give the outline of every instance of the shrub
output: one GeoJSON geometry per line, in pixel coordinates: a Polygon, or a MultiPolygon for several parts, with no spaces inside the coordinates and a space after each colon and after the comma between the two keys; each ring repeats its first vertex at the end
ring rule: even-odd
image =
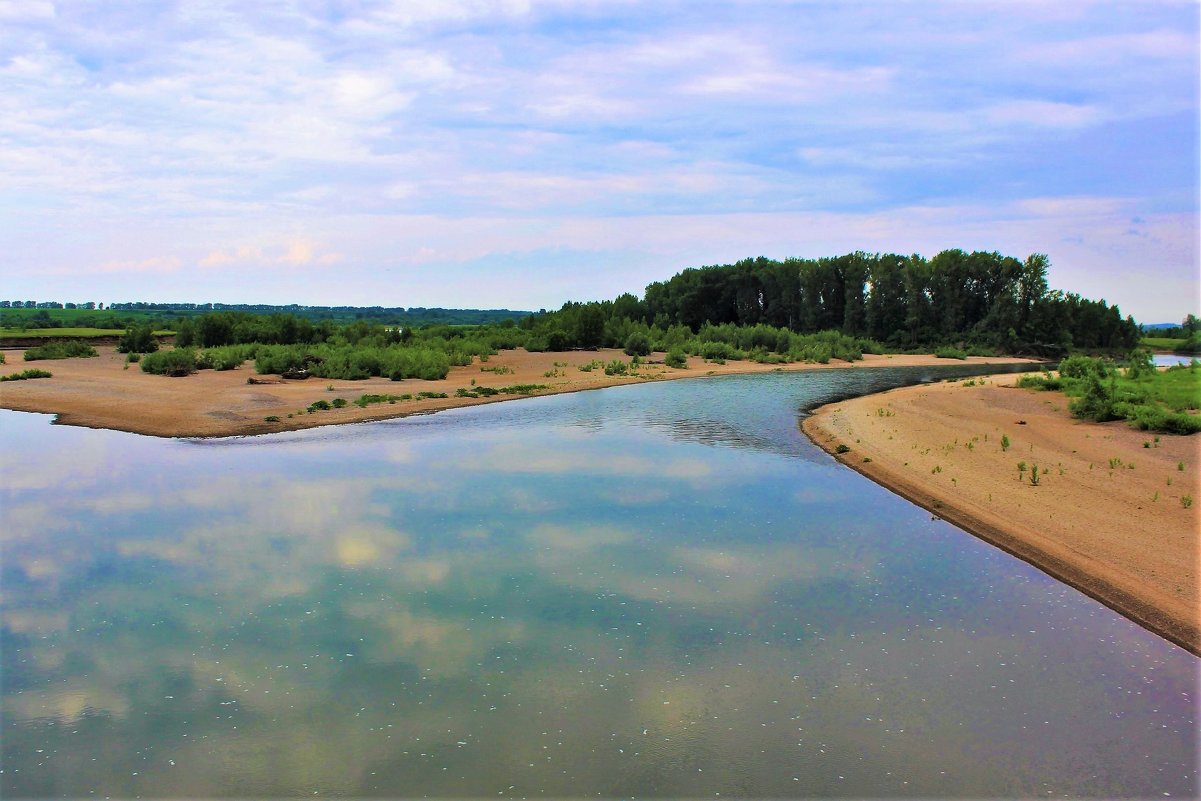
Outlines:
{"type": "Polygon", "coordinates": [[[625,341],[624,350],[625,354],[631,356],[647,356],[651,353],[650,341],[647,335],[641,332],[634,332],[629,335],[625,341]]]}
{"type": "Polygon", "coordinates": [[[153,326],[149,323],[144,323],[139,325],[131,326],[120,339],[117,346],[118,353],[145,353],[156,352],[159,348],[159,344],[153,333],[153,326]]]}
{"type": "MultiPolygon", "coordinates": [[[[1152,404],[1124,403],[1115,403],[1112,408],[1115,418],[1125,418],[1131,426],[1139,430],[1161,432],[1186,435],[1201,432],[1201,417],[1181,412],[1174,412],[1152,404]]],[[[1145,443],[1144,447],[1150,447],[1149,443],[1145,443]]]]}
{"type": "Polygon", "coordinates": [[[1058,371],[1061,378],[1069,378],[1082,379],[1092,376],[1103,378],[1109,374],[1110,370],[1103,360],[1080,355],[1073,355],[1062,360],[1058,366],[1058,371]]]}
{"type": "Polygon", "coordinates": [[[85,342],[73,340],[47,342],[47,344],[29,349],[24,354],[25,361],[46,360],[53,360],[80,357],[96,357],[99,353],[93,347],[85,342]]]}
{"type": "Polygon", "coordinates": [[[835,448],[835,452],[839,454],[843,454],[849,452],[850,448],[845,444],[841,443],[835,448]]]}
{"type": "Polygon", "coordinates": [[[687,358],[683,351],[679,350],[670,350],[665,357],[665,363],[667,366],[679,369],[686,369],[687,365],[687,358]]]}
{"type": "Polygon", "coordinates": [[[348,403],[346,399],[340,397],[338,398],[334,398],[331,402],[331,406],[334,408],[342,408],[348,405],[348,403]]]}
{"type": "Polygon", "coordinates": [[[168,351],[161,350],[144,356],[140,361],[141,370],[149,374],[166,375],[175,377],[184,376],[195,372],[197,368],[197,353],[190,348],[176,348],[168,351]]]}
{"type": "Polygon", "coordinates": [[[604,373],[609,376],[624,376],[628,374],[628,365],[619,359],[614,359],[604,366],[604,373]]]}
{"type": "Polygon", "coordinates": [[[404,395],[398,396],[383,394],[365,394],[352,402],[361,408],[365,408],[368,404],[386,403],[393,403],[398,400],[406,400],[411,399],[411,395],[404,395]]]}
{"type": "Polygon", "coordinates": [[[1115,409],[1114,387],[1107,388],[1101,383],[1100,375],[1091,372],[1084,380],[1083,393],[1081,397],[1071,402],[1069,408],[1073,415],[1098,422],[1104,422],[1120,418],[1115,409]]]}
{"type": "Polygon", "coordinates": [[[235,369],[248,359],[253,358],[258,347],[257,345],[231,345],[208,348],[198,353],[197,364],[198,369],[213,369],[219,371],[225,371],[235,369]]]}
{"type": "Polygon", "coordinates": [[[1046,391],[1057,391],[1064,388],[1063,379],[1052,376],[1049,372],[1042,375],[1025,374],[1019,377],[1017,382],[1017,386],[1022,388],[1046,391]]]}
{"type": "Polygon", "coordinates": [[[331,405],[328,401],[321,399],[310,404],[308,407],[309,414],[316,411],[327,410],[331,409],[331,405]]]}
{"type": "Polygon", "coordinates": [[[726,342],[720,341],[701,342],[697,353],[703,358],[709,360],[725,359],[740,360],[745,358],[746,354],[734,346],[726,342]]]}
{"type": "Polygon", "coordinates": [[[34,368],[30,368],[20,372],[4,376],[0,376],[0,382],[24,380],[53,377],[49,371],[34,368]]]}
{"type": "Polygon", "coordinates": [[[526,395],[538,390],[547,389],[547,385],[533,384],[518,384],[500,388],[497,392],[505,394],[519,394],[526,395]]]}
{"type": "Polygon", "coordinates": [[[960,360],[965,360],[968,355],[966,351],[951,347],[943,347],[937,349],[934,355],[938,358],[950,358],[960,360]]]}

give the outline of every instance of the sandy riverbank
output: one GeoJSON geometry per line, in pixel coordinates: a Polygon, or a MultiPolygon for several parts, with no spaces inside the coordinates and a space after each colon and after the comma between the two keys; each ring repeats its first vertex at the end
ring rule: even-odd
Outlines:
{"type": "Polygon", "coordinates": [[[907,498],[1081,590],[1138,623],[1197,654],[1201,652],[1198,572],[1201,508],[1181,498],[1201,499],[1201,437],[1158,436],[1134,430],[1120,422],[1097,424],[1071,419],[1064,395],[1016,389],[1012,375],[905,388],[828,405],[803,422],[805,432],[844,463],[907,498]],[[1040,467],[1039,485],[1031,484],[1031,467],[1040,467]],[[840,443],[851,450],[837,455],[840,443]]]}
{"type": "MultiPolygon", "coordinates": [[[[33,366],[52,372],[53,378],[0,383],[0,408],[56,414],[58,423],[160,436],[193,437],[248,435],[389,418],[510,399],[512,395],[477,398],[454,397],[456,390],[482,386],[497,388],[520,384],[542,384],[548,387],[534,394],[557,394],[646,381],[724,374],[823,369],[857,369],[876,366],[948,365],[948,360],[916,355],[873,356],[854,363],[764,365],[748,362],[709,363],[693,356],[683,371],[660,364],[645,364],[635,377],[608,376],[598,367],[585,373],[580,365],[629,358],[618,350],[531,354],[523,350],[502,351],[485,362],[454,368],[440,381],[371,379],[360,381],[333,381],[315,378],[266,384],[247,384],[247,378],[256,376],[249,362],[237,370],[220,372],[206,370],[178,379],[142,373],[136,364],[124,370],[124,356],[111,347],[99,347],[100,357],[24,363],[21,350],[6,350],[0,374],[11,374],[33,366]],[[314,401],[342,398],[350,402],[365,394],[415,395],[422,391],[448,394],[448,398],[423,399],[302,413],[314,401]],[[265,417],[280,417],[278,422],[266,422],[265,417]]],[[[969,359],[972,364],[1002,364],[1022,359],[969,359]]],[[[661,362],[663,353],[648,357],[661,362]]]]}

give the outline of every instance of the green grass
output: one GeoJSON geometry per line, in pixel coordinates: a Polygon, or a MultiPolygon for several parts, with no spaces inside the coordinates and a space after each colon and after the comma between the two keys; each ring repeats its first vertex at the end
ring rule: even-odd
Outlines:
{"type": "MultiPolygon", "coordinates": [[[[0,337],[11,338],[62,338],[66,337],[77,338],[118,337],[124,334],[125,329],[112,329],[85,327],[42,328],[32,329],[10,328],[0,328],[0,337]]],[[[153,335],[158,336],[171,335],[175,332],[168,330],[156,330],[153,335]]]]}
{"type": "Polygon", "coordinates": [[[1145,337],[1140,340],[1140,346],[1154,350],[1174,350],[1184,345],[1189,340],[1182,338],[1145,337]]]}
{"type": "Polygon", "coordinates": [[[1019,380],[1019,387],[1044,390],[1060,390],[1073,399],[1069,408],[1074,416],[1099,422],[1122,419],[1139,430],[1179,434],[1189,434],[1201,431],[1201,416],[1196,413],[1201,405],[1201,366],[1182,366],[1161,370],[1138,366],[1123,370],[1100,360],[1073,356],[1071,362],[1062,362],[1059,377],[1026,375],[1019,380]]]}

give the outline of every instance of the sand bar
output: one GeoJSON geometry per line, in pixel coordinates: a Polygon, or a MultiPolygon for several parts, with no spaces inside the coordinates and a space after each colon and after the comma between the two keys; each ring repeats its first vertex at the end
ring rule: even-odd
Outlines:
{"type": "Polygon", "coordinates": [[[823,406],[803,422],[805,433],[845,464],[921,506],[1034,565],[1195,654],[1201,654],[1198,575],[1201,510],[1188,499],[1201,499],[1201,437],[1158,435],[1137,431],[1120,422],[1097,424],[1070,418],[1065,395],[1017,389],[1013,374],[900,389],[823,406]],[[1032,466],[1040,467],[1038,486],[1031,483],[1032,466]],[[835,453],[840,443],[850,450],[835,453]]]}
{"type": "MultiPolygon", "coordinates": [[[[53,378],[0,383],[0,408],[56,414],[58,423],[168,437],[214,437],[259,434],[397,417],[522,397],[504,394],[482,399],[455,397],[456,390],[484,386],[496,388],[522,384],[547,385],[534,394],[545,395],[656,380],[754,372],[966,364],[920,355],[866,356],[864,360],[851,363],[835,360],[828,364],[764,365],[743,361],[714,364],[692,356],[685,370],[663,366],[663,353],[648,356],[653,363],[640,367],[636,377],[607,376],[601,367],[581,372],[580,365],[630,358],[617,349],[560,353],[529,353],[522,349],[504,351],[465,367],[453,367],[445,379],[436,381],[372,379],[353,381],[318,379],[249,385],[248,378],[271,380],[278,377],[256,376],[250,362],[233,371],[204,370],[181,379],[145,374],[134,364],[125,369],[124,356],[111,347],[98,347],[99,357],[24,363],[22,350],[5,350],[0,375],[15,373],[32,366],[51,371],[53,378]],[[422,391],[447,394],[451,397],[402,401],[303,413],[314,401],[341,398],[351,402],[365,394],[414,395],[422,391]],[[266,417],[279,417],[279,422],[267,422],[266,417]]],[[[1025,360],[972,358],[965,363],[979,365],[1020,362],[1025,360]]]]}

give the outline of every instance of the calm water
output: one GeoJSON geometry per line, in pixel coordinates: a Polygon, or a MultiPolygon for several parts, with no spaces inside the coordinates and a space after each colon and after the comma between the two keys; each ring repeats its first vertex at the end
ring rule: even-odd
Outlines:
{"type": "Polygon", "coordinates": [[[236,440],[172,441],[47,425],[47,417],[3,412],[2,796],[298,796],[769,796],[1192,796],[1197,793],[1196,658],[839,466],[798,433],[799,410],[816,401],[919,377],[915,372],[853,370],[661,383],[518,402],[389,422],[236,440]]]}
{"type": "Polygon", "coordinates": [[[1181,365],[1189,365],[1194,357],[1193,356],[1176,354],[1152,354],[1153,364],[1158,367],[1181,365]]]}

